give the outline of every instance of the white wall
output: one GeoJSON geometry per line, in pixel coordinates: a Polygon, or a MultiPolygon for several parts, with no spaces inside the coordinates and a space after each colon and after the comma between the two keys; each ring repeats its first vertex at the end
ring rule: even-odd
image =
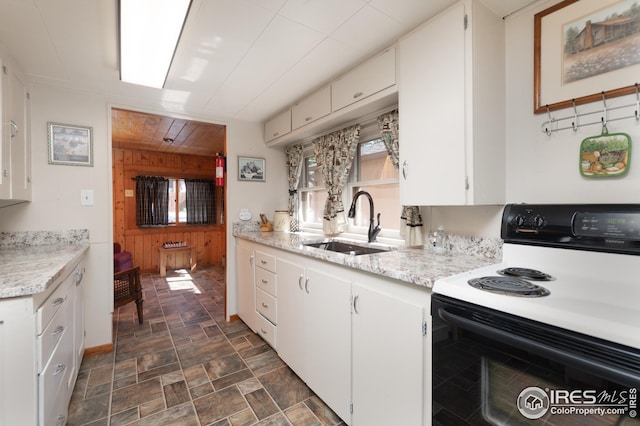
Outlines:
{"type": "MultiPolygon", "coordinates": [[[[559,1],[541,1],[506,19],[506,81],[507,87],[506,112],[507,179],[506,202],[555,203],[640,203],[640,165],[636,164],[637,152],[632,151],[632,158],[628,174],[621,178],[589,179],[581,176],[578,167],[580,142],[587,137],[601,134],[601,126],[597,125],[581,127],[576,134],[571,129],[560,131],[548,136],[541,131],[541,124],[547,120],[546,114],[533,115],[533,43],[534,15],[559,1]]],[[[609,133],[624,132],[629,134],[634,141],[640,141],[640,123],[633,119],[609,122],[609,133]]],[[[607,108],[636,102],[634,96],[607,99],[607,108]]],[[[579,113],[603,110],[601,102],[577,106],[579,113]]],[[[553,117],[572,116],[574,111],[570,109],[552,112],[553,117]]],[[[598,120],[601,114],[585,118],[583,122],[598,120]]],[[[634,81],[620,81],[620,87],[634,84],[634,81]]],[[[592,93],[599,93],[602,88],[594,87],[592,93]]],[[[635,108],[625,111],[633,115],[635,108]]],[[[556,70],[543,69],[542,72],[553,72],[556,70]]]]}
{"type": "Polygon", "coordinates": [[[105,100],[92,96],[77,94],[41,86],[31,87],[32,190],[32,202],[0,209],[0,231],[20,231],[90,229],[90,248],[85,282],[86,326],[87,333],[86,346],[91,347],[111,343],[112,277],[112,214],[110,190],[111,183],[111,143],[108,137],[108,123],[109,111],[105,100]],[[94,167],[49,165],[47,150],[47,121],[93,127],[94,167]],[[80,192],[83,188],[94,190],[95,206],[80,206],[80,192]]]}
{"type": "MultiPolygon", "coordinates": [[[[112,250],[113,236],[112,211],[111,118],[110,109],[113,105],[170,115],[176,115],[158,108],[153,112],[148,105],[124,105],[120,99],[109,99],[104,96],[82,93],[46,86],[35,86],[30,89],[32,110],[31,129],[32,140],[33,202],[0,209],[0,231],[8,232],[46,230],[90,229],[90,245],[85,292],[87,347],[95,347],[112,343],[112,250]],[[47,150],[47,121],[93,127],[94,167],[49,165],[47,150]],[[94,190],[95,206],[80,206],[80,192],[83,188],[94,190]]],[[[256,218],[261,211],[271,218],[275,209],[286,208],[287,194],[285,162],[281,151],[266,148],[263,142],[262,125],[238,121],[225,122],[205,117],[185,117],[227,124],[228,187],[227,223],[228,241],[227,259],[228,315],[236,313],[235,256],[235,242],[232,236],[232,222],[237,220],[239,208],[249,208],[256,218]],[[267,160],[266,183],[237,182],[237,155],[261,157],[267,160]]]]}
{"type": "Polygon", "coordinates": [[[232,231],[232,224],[239,221],[238,216],[241,208],[246,208],[251,212],[253,221],[259,220],[259,214],[264,213],[272,221],[274,211],[287,209],[288,197],[287,175],[285,157],[282,149],[274,149],[266,148],[263,141],[263,128],[262,124],[242,122],[235,125],[231,123],[227,129],[227,174],[228,178],[227,233],[227,267],[226,271],[227,283],[227,317],[237,313],[236,246],[232,231]],[[241,182],[237,180],[238,168],[237,155],[266,158],[266,182],[241,182]]]}

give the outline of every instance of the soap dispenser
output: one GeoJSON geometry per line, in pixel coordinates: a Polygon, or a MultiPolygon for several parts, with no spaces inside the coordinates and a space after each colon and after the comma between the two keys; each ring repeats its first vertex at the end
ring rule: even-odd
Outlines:
{"type": "Polygon", "coordinates": [[[446,250],[446,245],[447,239],[446,234],[443,227],[440,225],[434,233],[432,242],[433,244],[433,248],[436,253],[444,253],[446,250]]]}

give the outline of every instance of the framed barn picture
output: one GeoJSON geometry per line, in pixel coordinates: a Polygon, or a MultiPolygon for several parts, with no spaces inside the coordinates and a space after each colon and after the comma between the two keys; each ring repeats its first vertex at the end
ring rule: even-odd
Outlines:
{"type": "Polygon", "coordinates": [[[534,16],[534,113],[540,113],[570,107],[575,104],[583,104],[617,96],[635,93],[635,85],[640,74],[640,10],[636,0],[565,0],[539,13],[534,16]]]}

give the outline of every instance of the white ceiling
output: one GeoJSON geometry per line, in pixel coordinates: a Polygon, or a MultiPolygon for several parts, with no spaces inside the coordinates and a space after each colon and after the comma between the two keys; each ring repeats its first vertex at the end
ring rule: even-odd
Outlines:
{"type": "MultiPolygon", "coordinates": [[[[112,99],[174,113],[225,119],[264,120],[340,74],[352,66],[392,44],[403,34],[456,1],[454,0],[194,0],[164,89],[155,89],[119,82],[118,62],[117,0],[0,0],[0,42],[5,45],[32,81],[96,93],[106,93],[112,99]]],[[[501,17],[528,5],[534,0],[482,0],[501,17]]]]}

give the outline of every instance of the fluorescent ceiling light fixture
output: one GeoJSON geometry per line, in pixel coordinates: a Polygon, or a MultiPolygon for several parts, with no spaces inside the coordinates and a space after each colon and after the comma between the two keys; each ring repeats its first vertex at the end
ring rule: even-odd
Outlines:
{"type": "Polygon", "coordinates": [[[120,79],[124,82],[159,88],[163,88],[190,5],[192,0],[120,0],[120,79]]]}

